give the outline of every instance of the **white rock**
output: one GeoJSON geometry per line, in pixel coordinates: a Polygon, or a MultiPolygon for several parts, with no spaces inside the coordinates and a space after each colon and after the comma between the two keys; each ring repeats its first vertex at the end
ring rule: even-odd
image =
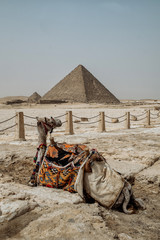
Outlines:
{"type": "Polygon", "coordinates": [[[24,214],[29,211],[33,210],[38,204],[36,202],[30,201],[32,202],[19,200],[14,201],[10,199],[6,199],[1,202],[0,203],[1,214],[0,218],[0,222],[8,221],[19,216],[24,214]]]}
{"type": "Polygon", "coordinates": [[[124,233],[120,233],[119,235],[118,233],[119,240],[132,240],[133,238],[128,235],[124,233]]]}

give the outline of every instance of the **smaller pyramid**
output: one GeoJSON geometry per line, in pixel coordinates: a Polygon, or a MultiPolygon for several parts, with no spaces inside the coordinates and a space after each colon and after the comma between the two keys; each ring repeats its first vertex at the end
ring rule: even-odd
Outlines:
{"type": "Polygon", "coordinates": [[[38,103],[41,97],[37,92],[34,92],[28,99],[28,103],[38,103]]]}

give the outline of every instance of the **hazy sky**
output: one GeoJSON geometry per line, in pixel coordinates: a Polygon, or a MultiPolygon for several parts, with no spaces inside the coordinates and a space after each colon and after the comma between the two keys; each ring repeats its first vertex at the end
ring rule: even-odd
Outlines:
{"type": "Polygon", "coordinates": [[[30,96],[35,90],[42,96],[78,65],[82,64],[119,99],[138,99],[147,98],[160,99],[160,0],[0,0],[0,97],[21,95],[26,96],[30,96]]]}

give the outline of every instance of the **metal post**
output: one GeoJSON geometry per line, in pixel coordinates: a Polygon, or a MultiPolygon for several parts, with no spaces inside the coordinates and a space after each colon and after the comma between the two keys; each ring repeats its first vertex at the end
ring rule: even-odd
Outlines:
{"type": "Polygon", "coordinates": [[[73,129],[73,124],[72,115],[72,111],[67,111],[66,114],[66,125],[65,134],[70,135],[74,134],[73,129]]]}
{"type": "Polygon", "coordinates": [[[129,129],[130,129],[130,112],[127,112],[126,115],[126,128],[129,129]]]}
{"type": "Polygon", "coordinates": [[[24,121],[24,117],[23,112],[17,112],[16,115],[16,134],[15,139],[21,141],[25,141],[25,136],[24,121]]]}
{"type": "Polygon", "coordinates": [[[99,117],[100,115],[99,124],[99,132],[105,132],[106,131],[105,128],[105,113],[103,112],[98,113],[100,114],[99,117]]]}

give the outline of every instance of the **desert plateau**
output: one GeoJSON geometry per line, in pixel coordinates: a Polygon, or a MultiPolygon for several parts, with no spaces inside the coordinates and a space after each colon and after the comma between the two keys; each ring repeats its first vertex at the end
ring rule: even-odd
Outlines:
{"type": "MultiPolygon", "coordinates": [[[[143,240],[149,239],[154,240],[160,239],[160,173],[160,118],[159,111],[160,101],[156,100],[150,100],[132,101],[122,100],[120,105],[90,104],[29,104],[25,103],[10,105],[5,105],[1,99],[0,112],[0,216],[0,239],[24,239],[28,240],[33,239],[54,239],[58,240],[81,239],[87,240],[91,239],[124,240],[134,239],[143,240]],[[51,135],[59,143],[64,142],[88,145],[89,149],[95,148],[104,156],[111,167],[127,178],[134,176],[135,180],[133,187],[134,194],[138,197],[142,198],[146,206],[146,210],[140,210],[134,214],[128,215],[120,211],[105,208],[96,202],[92,203],[85,203],[77,193],[71,193],[58,189],[52,189],[40,186],[34,187],[27,186],[30,178],[34,164],[33,161],[36,151],[38,138],[35,117],[51,117],[49,116],[57,117],[58,115],[63,123],[61,127],[55,129],[51,135]],[[116,123],[106,119],[106,132],[99,132],[98,127],[98,116],[99,112],[105,112],[105,115],[114,119],[125,116],[126,112],[130,112],[131,115],[137,116],[136,120],[131,121],[130,129],[126,129],[126,120],[116,123]],[[15,137],[15,126],[8,129],[8,126],[14,126],[16,119],[12,118],[18,112],[23,112],[25,125],[25,141],[18,141],[15,137]],[[73,117],[73,128],[74,134],[70,135],[65,134],[65,115],[66,111],[72,111],[73,117]],[[151,119],[149,127],[146,122],[145,113],[150,109],[151,119]],[[82,122],[83,118],[89,120],[82,122]],[[5,122],[6,119],[10,119],[9,121],[5,122]]],[[[49,142],[49,135],[46,142],[49,142]]]]}

